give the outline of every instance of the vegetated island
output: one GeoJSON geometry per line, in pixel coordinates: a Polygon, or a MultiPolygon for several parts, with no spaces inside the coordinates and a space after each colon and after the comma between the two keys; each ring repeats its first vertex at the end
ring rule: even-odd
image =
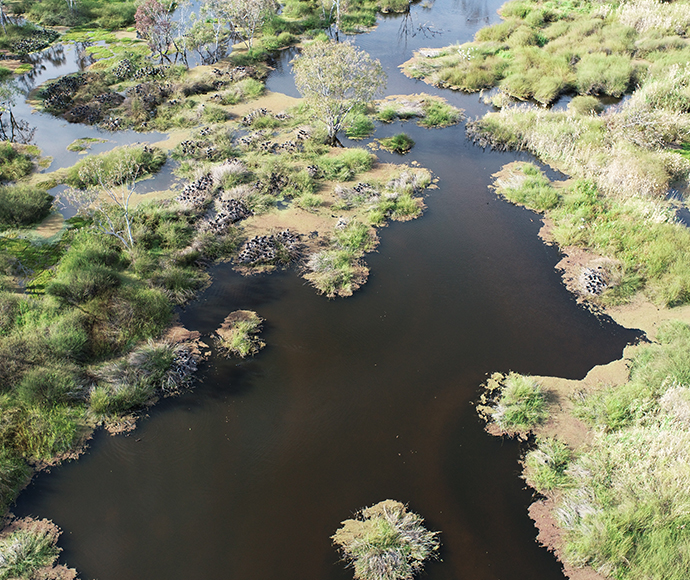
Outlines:
{"type": "Polygon", "coordinates": [[[690,305],[690,231],[677,212],[687,207],[690,137],[690,4],[683,0],[663,3],[645,0],[616,3],[513,0],[499,9],[503,22],[480,30],[472,43],[420,51],[402,67],[407,74],[435,85],[466,91],[488,90],[483,99],[500,110],[468,123],[468,136],[481,146],[504,150],[525,150],[572,177],[564,182],[551,182],[535,164],[512,163],[495,176],[495,191],[510,201],[544,214],[543,239],[560,247],[564,259],[558,264],[568,288],[582,301],[626,326],[644,330],[652,344],[627,347],[622,360],[593,369],[583,381],[495,373],[486,384],[479,409],[492,433],[513,436],[535,432],[536,442],[523,459],[524,478],[542,497],[529,509],[540,530],[539,540],[556,552],[570,578],[611,577],[626,580],[657,578],[680,580],[690,576],[689,532],[687,510],[690,499],[690,305]],[[570,99],[566,110],[544,108],[564,95],[570,99]]]}
{"type": "MultiPolygon", "coordinates": [[[[6,139],[0,155],[0,262],[0,380],[3,389],[0,464],[0,507],[4,515],[36,470],[78,454],[95,428],[102,425],[115,432],[133,428],[138,413],[160,397],[177,393],[191,385],[197,366],[210,351],[200,335],[175,325],[174,307],[193,298],[209,281],[207,266],[216,261],[230,261],[246,275],[296,264],[313,287],[330,297],[351,295],[368,277],[363,255],[377,246],[376,229],[391,220],[408,220],[422,215],[424,190],[432,184],[431,175],[423,167],[381,164],[369,150],[327,146],[328,135],[307,102],[266,91],[264,82],[273,51],[302,42],[329,44],[324,28],[353,32],[374,24],[379,4],[363,2],[342,13],[299,0],[287,2],[279,16],[271,2],[262,3],[259,29],[223,29],[210,36],[211,17],[171,29],[172,7],[150,0],[137,7],[133,3],[85,2],[53,12],[51,1],[35,2],[23,9],[38,24],[5,22],[5,63],[23,59],[59,38],[39,25],[80,24],[80,28],[62,33],[62,40],[83,43],[94,62],[87,70],[50,81],[31,93],[32,105],[70,122],[97,125],[111,131],[133,130],[168,132],[170,138],[155,145],[137,144],[117,147],[96,155],[86,154],[71,168],[40,174],[33,171],[41,161],[38,148],[20,143],[31,136],[31,128],[11,112],[18,94],[10,72],[4,72],[2,121],[6,139]],[[145,194],[138,193],[140,181],[154,176],[167,162],[187,185],[145,194]],[[66,222],[52,210],[49,190],[60,183],[66,187],[60,198],[80,211],[66,222]],[[186,60],[193,54],[205,64],[189,67],[186,60]]],[[[16,520],[0,537],[0,549],[8,577],[32,578],[37,573],[74,577],[75,572],[55,566],[57,531],[53,525],[16,520]]],[[[416,107],[414,116],[433,128],[458,121],[461,112],[432,98],[433,106],[416,107]]],[[[348,132],[359,122],[375,129],[379,108],[362,99],[340,124],[348,132]]],[[[94,140],[81,138],[67,148],[78,153],[88,149],[94,140]]]]}

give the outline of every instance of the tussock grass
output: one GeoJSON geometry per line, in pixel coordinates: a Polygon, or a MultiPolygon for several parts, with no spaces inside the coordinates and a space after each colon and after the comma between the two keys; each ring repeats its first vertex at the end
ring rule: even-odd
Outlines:
{"type": "Polygon", "coordinates": [[[38,521],[28,518],[12,525],[13,530],[0,539],[0,580],[18,579],[29,580],[36,577],[35,575],[38,570],[52,568],[61,550],[56,544],[60,532],[56,525],[46,520],[38,521]]]}
{"type": "Polygon", "coordinates": [[[529,377],[515,373],[504,375],[500,373],[494,373],[484,386],[484,392],[481,397],[481,404],[478,408],[479,413],[489,422],[493,422],[503,431],[509,433],[525,433],[544,421],[548,415],[548,404],[546,395],[538,383],[529,377]]]}
{"type": "Polygon", "coordinates": [[[378,141],[383,148],[389,151],[400,154],[406,154],[411,150],[415,143],[406,133],[400,133],[391,137],[379,139],[378,141]]]}
{"type": "Polygon", "coordinates": [[[551,183],[535,165],[527,163],[519,163],[503,170],[494,183],[496,191],[515,204],[523,205],[531,209],[542,212],[557,206],[560,201],[560,196],[551,183]]]}
{"type": "Polygon", "coordinates": [[[218,346],[229,356],[235,356],[240,358],[244,358],[257,354],[261,349],[265,347],[265,342],[259,339],[258,335],[262,328],[263,319],[255,312],[244,310],[239,310],[232,313],[226,317],[222,325],[216,331],[218,338],[218,346]]]}
{"type": "Polygon", "coordinates": [[[422,570],[425,561],[436,557],[440,543],[438,538],[439,532],[430,532],[424,528],[422,518],[418,515],[407,511],[406,506],[394,500],[386,500],[358,512],[354,519],[343,520],[342,525],[331,538],[338,547],[345,562],[354,569],[354,577],[361,580],[402,580],[409,579],[422,570]]]}
{"type": "Polygon", "coordinates": [[[52,197],[43,189],[26,185],[16,185],[12,186],[0,186],[0,228],[28,226],[39,222],[49,215],[52,203],[52,197]]]}
{"type": "Polygon", "coordinates": [[[570,463],[572,456],[570,449],[562,442],[553,438],[545,438],[538,440],[536,448],[529,451],[526,455],[524,462],[524,476],[529,485],[541,493],[549,493],[566,486],[569,480],[566,470],[570,463]]]}

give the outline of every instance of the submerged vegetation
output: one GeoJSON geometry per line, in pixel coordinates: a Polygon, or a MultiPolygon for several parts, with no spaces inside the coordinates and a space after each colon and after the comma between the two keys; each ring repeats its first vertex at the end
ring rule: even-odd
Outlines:
{"type": "Polygon", "coordinates": [[[332,537],[333,542],[339,547],[345,562],[354,569],[354,577],[359,580],[410,580],[423,569],[423,565],[426,560],[437,557],[440,544],[438,537],[439,532],[431,532],[424,528],[422,518],[418,515],[407,511],[405,504],[392,500],[385,500],[358,512],[354,518],[343,521],[342,526],[332,537]]]}

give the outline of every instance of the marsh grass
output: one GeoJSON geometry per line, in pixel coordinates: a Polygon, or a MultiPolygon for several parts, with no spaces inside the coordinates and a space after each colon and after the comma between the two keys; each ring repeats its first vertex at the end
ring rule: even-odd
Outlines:
{"type": "Polygon", "coordinates": [[[541,212],[554,208],[559,204],[560,200],[558,193],[551,183],[535,165],[527,163],[513,164],[510,169],[504,169],[494,183],[497,193],[505,197],[513,203],[541,212]]]}
{"type": "Polygon", "coordinates": [[[414,140],[405,133],[400,133],[390,137],[378,139],[379,144],[386,150],[403,155],[409,152],[415,144],[414,140]]]}
{"type": "Polygon", "coordinates": [[[500,373],[494,373],[484,386],[484,392],[480,398],[481,404],[477,407],[480,414],[489,422],[493,422],[505,433],[523,433],[528,432],[548,418],[548,403],[546,394],[538,383],[530,377],[511,372],[507,376],[500,373]]]}
{"type": "Polygon", "coordinates": [[[36,577],[35,573],[40,569],[46,569],[53,566],[61,550],[56,544],[60,531],[56,526],[46,520],[38,521],[27,518],[16,523],[12,526],[13,530],[0,538],[0,580],[16,579],[29,580],[36,577]]]}
{"type": "Polygon", "coordinates": [[[440,544],[438,537],[439,533],[428,531],[423,525],[423,519],[418,515],[408,511],[405,505],[393,500],[386,500],[358,512],[354,518],[343,521],[342,526],[332,537],[333,542],[339,549],[345,562],[354,569],[354,577],[360,580],[407,580],[422,570],[425,561],[437,557],[440,544]]]}
{"type": "Polygon", "coordinates": [[[529,485],[543,494],[552,492],[557,489],[561,489],[567,485],[569,480],[566,470],[572,458],[572,453],[568,446],[557,439],[549,438],[537,440],[537,446],[526,454],[524,462],[524,476],[529,485]]]}
{"type": "Polygon", "coordinates": [[[239,310],[232,313],[226,317],[222,325],[216,331],[218,338],[218,345],[227,355],[242,358],[253,356],[266,346],[265,342],[260,339],[258,335],[262,329],[263,320],[256,312],[244,310],[239,310]]]}
{"type": "Polygon", "coordinates": [[[0,186],[0,228],[29,226],[42,220],[50,214],[53,197],[43,189],[22,184],[16,185],[0,186]]]}

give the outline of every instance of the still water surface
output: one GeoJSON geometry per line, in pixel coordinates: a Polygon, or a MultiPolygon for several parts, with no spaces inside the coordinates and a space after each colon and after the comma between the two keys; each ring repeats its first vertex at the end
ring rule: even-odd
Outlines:
{"type": "MultiPolygon", "coordinates": [[[[216,578],[264,580],[351,579],[328,540],[341,521],[361,507],[389,498],[400,500],[425,517],[430,528],[442,531],[442,560],[428,565],[424,576],[433,580],[562,580],[562,569],[551,555],[534,543],[535,529],[525,513],[532,496],[518,476],[519,445],[485,435],[472,405],[488,372],[509,371],[580,378],[593,366],[616,359],[635,334],[591,315],[576,305],[553,269],[559,253],[538,240],[539,216],[497,199],[487,188],[492,173],[518,156],[481,151],[466,140],[463,126],[431,131],[408,124],[381,127],[376,137],[406,130],[417,144],[405,161],[418,161],[440,179],[440,189],[430,191],[424,218],[383,228],[378,252],[367,257],[372,273],[366,286],[349,299],[330,301],[315,294],[293,271],[244,279],[225,265],[212,268],[214,284],[180,314],[183,323],[208,335],[235,309],[254,309],[267,320],[264,338],[269,346],[253,360],[239,363],[214,356],[201,372],[202,381],[192,393],[160,403],[130,436],[111,437],[99,432],[85,456],[39,477],[20,498],[17,513],[51,518],[63,528],[63,561],[78,568],[84,578],[114,580],[216,578]]],[[[419,46],[440,46],[469,39],[477,28],[497,19],[498,1],[458,2],[439,0],[431,8],[413,7],[411,17],[445,31],[439,36],[399,36],[402,17],[385,17],[374,32],[354,40],[381,61],[389,72],[389,93],[439,92],[399,74],[396,69],[419,46]]],[[[476,95],[442,94],[474,116],[485,110],[476,95]]],[[[268,83],[271,89],[291,92],[288,56],[268,83]]],[[[401,159],[381,151],[382,161],[401,159]]]]}

